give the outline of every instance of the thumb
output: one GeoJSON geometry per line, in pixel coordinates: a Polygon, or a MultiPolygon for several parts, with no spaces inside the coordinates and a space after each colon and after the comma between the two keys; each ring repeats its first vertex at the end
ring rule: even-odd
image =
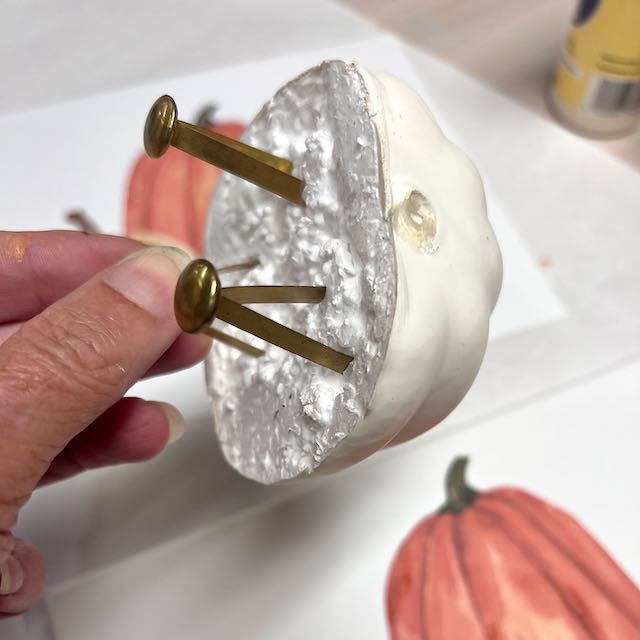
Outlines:
{"type": "Polygon", "coordinates": [[[173,293],[180,271],[189,261],[187,254],[173,248],[151,248],[133,254],[99,274],[74,292],[57,301],[25,324],[1,346],[0,357],[0,531],[11,529],[18,507],[26,500],[54,458],[69,442],[119,399],[158,359],[181,333],[173,315],[173,293]]]}

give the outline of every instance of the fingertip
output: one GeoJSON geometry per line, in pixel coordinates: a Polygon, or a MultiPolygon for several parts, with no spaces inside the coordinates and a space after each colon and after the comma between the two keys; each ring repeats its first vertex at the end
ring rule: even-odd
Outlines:
{"type": "Polygon", "coordinates": [[[100,441],[89,445],[100,452],[105,464],[145,461],[154,457],[163,451],[171,437],[171,421],[162,403],[135,398],[122,398],[112,410],[106,413],[100,421],[103,425],[101,429],[88,428],[86,437],[91,439],[92,431],[100,441]]]}
{"type": "Polygon", "coordinates": [[[185,429],[185,420],[176,408],[164,402],[146,401],[140,398],[128,397],[120,400],[68,444],[65,448],[52,462],[40,484],[61,480],[86,470],[112,465],[146,461],[160,454],[170,442],[174,442],[181,437],[185,429]]]}
{"type": "Polygon", "coordinates": [[[46,568],[44,559],[39,551],[34,545],[21,540],[17,540],[10,559],[8,559],[12,566],[13,579],[17,580],[19,575],[19,586],[15,589],[16,581],[13,587],[7,587],[14,592],[0,596],[0,617],[19,615],[26,612],[39,600],[43,593],[46,581],[46,568]],[[15,568],[19,566],[19,571],[15,568]]]}
{"type": "Polygon", "coordinates": [[[22,587],[24,583],[24,573],[22,566],[13,553],[11,553],[0,566],[0,596],[7,595],[11,595],[18,592],[22,587]]]}
{"type": "Polygon", "coordinates": [[[168,445],[173,443],[180,439],[185,434],[185,422],[183,417],[179,410],[169,403],[158,401],[149,401],[149,403],[154,405],[162,411],[168,423],[168,437],[166,443],[168,445]]]}

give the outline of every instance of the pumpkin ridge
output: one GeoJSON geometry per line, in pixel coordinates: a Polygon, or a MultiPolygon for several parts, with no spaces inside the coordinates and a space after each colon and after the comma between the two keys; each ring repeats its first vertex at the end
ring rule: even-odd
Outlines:
{"type": "Polygon", "coordinates": [[[453,546],[455,551],[456,558],[467,594],[475,615],[482,630],[483,635],[486,640],[491,640],[487,625],[481,613],[477,599],[472,587],[472,582],[469,578],[469,573],[468,568],[464,559],[464,549],[459,514],[452,514],[451,529],[453,546]]]}
{"type": "Polygon", "coordinates": [[[601,582],[596,576],[592,574],[586,565],[577,558],[568,547],[567,547],[543,525],[538,522],[519,504],[505,496],[499,495],[493,492],[483,493],[483,500],[487,498],[501,502],[519,513],[542,535],[554,546],[565,555],[574,566],[587,580],[593,584],[596,588],[612,605],[616,607],[633,626],[640,630],[640,621],[629,612],[601,582]]]}
{"type": "Polygon", "coordinates": [[[149,199],[147,180],[147,176],[153,174],[152,169],[156,168],[150,164],[151,160],[148,156],[142,154],[136,162],[129,174],[129,178],[126,192],[125,213],[125,229],[127,234],[143,231],[146,229],[148,215],[147,211],[149,199]]]}
{"type": "Polygon", "coordinates": [[[428,528],[425,532],[423,543],[423,559],[421,571],[421,577],[420,610],[420,624],[423,640],[429,640],[429,636],[426,625],[427,621],[425,607],[425,592],[427,588],[427,560],[428,544],[431,540],[434,529],[437,521],[437,517],[433,517],[428,528]]]}
{"type": "Polygon", "coordinates": [[[529,552],[528,547],[524,547],[511,534],[508,525],[505,524],[504,519],[479,505],[476,505],[476,512],[497,524],[500,530],[514,547],[521,553],[528,564],[533,567],[534,571],[549,584],[560,600],[569,615],[577,622],[579,626],[591,640],[603,640],[595,635],[593,630],[589,627],[572,604],[568,601],[555,581],[548,573],[541,564],[535,554],[529,552]]]}

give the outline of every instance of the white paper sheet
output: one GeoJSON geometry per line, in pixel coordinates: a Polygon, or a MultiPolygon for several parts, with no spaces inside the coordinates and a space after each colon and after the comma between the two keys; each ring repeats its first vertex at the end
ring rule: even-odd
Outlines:
{"type": "Polygon", "coordinates": [[[581,522],[597,535],[636,580],[640,579],[640,549],[637,536],[638,515],[629,505],[640,504],[640,486],[618,470],[634,468],[638,441],[636,429],[640,415],[637,399],[640,362],[480,425],[470,432],[451,432],[431,448],[428,436],[410,451],[390,450],[379,460],[363,464],[301,496],[273,508],[247,514],[242,520],[224,523],[156,549],[101,572],[51,590],[48,599],[58,637],[68,640],[128,640],[151,636],[159,640],[187,637],[191,640],[218,638],[268,639],[387,638],[384,600],[387,571],[396,548],[418,520],[437,509],[443,503],[443,476],[448,462],[461,453],[470,455],[469,483],[481,489],[508,484],[519,486],[579,513],[581,522]],[[604,424],[609,447],[602,450],[604,424]]]}

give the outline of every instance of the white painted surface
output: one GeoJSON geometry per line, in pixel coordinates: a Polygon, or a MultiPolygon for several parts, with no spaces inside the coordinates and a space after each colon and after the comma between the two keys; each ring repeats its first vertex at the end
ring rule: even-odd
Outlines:
{"type": "MultiPolygon", "coordinates": [[[[304,209],[234,176],[225,174],[215,192],[207,225],[206,256],[216,265],[231,264],[243,255],[258,257],[260,264],[250,270],[223,276],[223,284],[246,285],[288,284],[326,286],[326,293],[321,303],[260,305],[259,311],[288,327],[354,358],[342,374],[310,363],[280,348],[258,340],[265,353],[262,358],[245,358],[217,343],[207,358],[206,368],[217,436],[226,459],[243,476],[268,484],[310,477],[318,467],[334,460],[334,452],[364,420],[385,358],[396,306],[396,260],[391,226],[386,217],[384,179],[387,166],[381,163],[378,130],[370,115],[369,94],[361,66],[335,60],[315,66],[291,79],[270,98],[244,131],[242,141],[293,162],[293,173],[304,181],[304,209]]],[[[386,443],[401,426],[398,420],[391,424],[386,443]]]]}
{"type": "Polygon", "coordinates": [[[490,321],[502,284],[502,258],[486,209],[484,189],[476,168],[463,151],[445,137],[428,107],[410,87],[395,77],[385,74],[375,74],[373,82],[381,108],[378,117],[388,168],[389,197],[396,232],[402,216],[411,216],[405,210],[408,198],[420,196],[428,206],[436,231],[431,250],[426,251],[398,233],[394,234],[398,273],[398,300],[393,329],[385,362],[370,408],[370,414],[361,429],[380,430],[387,421],[387,429],[404,418],[404,423],[394,436],[391,444],[405,442],[427,431],[449,415],[466,394],[477,374],[486,349],[490,321]]]}
{"type": "Polygon", "coordinates": [[[305,211],[235,176],[225,176],[215,194],[208,225],[207,257],[220,266],[250,255],[260,258],[259,267],[231,276],[230,284],[247,286],[280,283],[326,285],[328,294],[320,305],[274,305],[265,309],[275,320],[355,357],[343,375],[312,365],[278,348],[259,342],[266,352],[262,359],[246,358],[222,345],[215,345],[207,361],[209,385],[217,433],[225,459],[243,476],[268,484],[331,473],[356,463],[390,443],[413,439],[443,420],[463,398],[475,378],[486,349],[490,318],[502,284],[502,264],[499,248],[487,216],[484,192],[477,170],[463,152],[445,138],[429,110],[414,90],[395,76],[367,71],[363,66],[334,61],[309,69],[283,86],[264,106],[243,135],[243,141],[293,161],[294,173],[305,179],[305,211]],[[415,236],[416,216],[429,213],[434,229],[430,245],[422,246],[415,236]],[[415,198],[421,198],[424,214],[406,209],[415,198]]]}

